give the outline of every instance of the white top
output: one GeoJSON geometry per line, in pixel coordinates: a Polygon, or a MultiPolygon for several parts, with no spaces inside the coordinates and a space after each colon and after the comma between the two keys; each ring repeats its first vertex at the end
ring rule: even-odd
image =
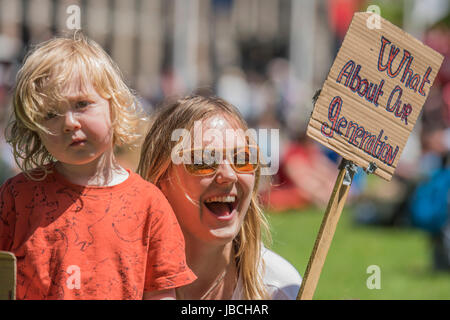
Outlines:
{"type": "MultiPolygon", "coordinates": [[[[286,260],[277,254],[263,247],[262,247],[261,251],[265,266],[263,278],[263,282],[269,295],[271,300],[295,300],[299,291],[302,279],[300,275],[294,267],[286,260]]],[[[242,283],[241,275],[239,275],[238,283],[231,299],[234,300],[243,300],[242,283]]],[[[262,266],[260,266],[262,272],[262,266]]]]}

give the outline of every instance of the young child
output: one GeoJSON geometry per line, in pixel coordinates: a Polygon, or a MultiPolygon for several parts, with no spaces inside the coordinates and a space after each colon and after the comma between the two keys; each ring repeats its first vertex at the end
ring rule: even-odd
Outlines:
{"type": "Polygon", "coordinates": [[[172,209],[159,189],[132,172],[121,167],[114,158],[113,149],[115,145],[132,143],[138,136],[134,131],[140,119],[138,105],[134,96],[124,83],[117,67],[99,45],[79,33],[71,38],[57,38],[42,44],[29,54],[18,75],[13,99],[15,118],[8,134],[16,160],[23,172],[5,182],[0,191],[0,250],[12,251],[17,256],[17,299],[148,299],[175,298],[175,288],[191,283],[196,278],[185,262],[184,239],[172,209]]]}

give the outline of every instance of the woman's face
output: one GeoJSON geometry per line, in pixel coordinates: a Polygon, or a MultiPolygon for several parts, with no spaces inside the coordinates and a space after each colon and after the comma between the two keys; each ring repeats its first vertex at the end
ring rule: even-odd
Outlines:
{"type": "MultiPolygon", "coordinates": [[[[255,185],[255,173],[237,173],[230,164],[229,157],[224,155],[214,174],[202,176],[193,175],[186,170],[183,164],[173,165],[169,171],[168,178],[161,182],[161,188],[174,210],[187,241],[193,239],[216,244],[225,244],[233,240],[238,233],[248,210],[255,185]]],[[[203,149],[230,150],[240,150],[248,144],[243,130],[236,130],[236,126],[231,124],[232,122],[222,115],[216,115],[201,121],[201,133],[193,129],[194,146],[199,146],[203,149]]]]}

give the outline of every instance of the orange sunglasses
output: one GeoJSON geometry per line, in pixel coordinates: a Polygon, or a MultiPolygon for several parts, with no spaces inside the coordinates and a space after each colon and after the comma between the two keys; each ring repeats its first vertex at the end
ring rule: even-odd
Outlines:
{"type": "Polygon", "coordinates": [[[257,146],[247,146],[242,148],[232,149],[225,149],[221,150],[220,154],[217,154],[217,149],[193,149],[183,150],[182,153],[187,152],[187,155],[190,156],[190,161],[185,161],[184,166],[187,172],[193,175],[200,176],[212,175],[216,172],[223,159],[223,154],[226,154],[232,168],[238,173],[252,173],[256,171],[259,165],[259,150],[257,146]]]}

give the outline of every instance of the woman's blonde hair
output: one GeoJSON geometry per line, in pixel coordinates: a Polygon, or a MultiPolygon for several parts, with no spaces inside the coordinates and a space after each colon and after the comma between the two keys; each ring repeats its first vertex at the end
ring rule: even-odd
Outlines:
{"type": "Polygon", "coordinates": [[[98,94],[109,101],[113,131],[113,145],[131,145],[136,142],[139,136],[136,129],[139,123],[143,118],[141,109],[134,94],[126,85],[119,69],[106,52],[95,42],[87,38],[81,32],[77,32],[71,36],[60,37],[41,43],[29,52],[22,67],[18,72],[13,97],[13,104],[14,116],[8,127],[6,134],[7,140],[12,146],[15,160],[18,166],[31,178],[30,171],[34,169],[39,169],[41,179],[45,178],[48,171],[46,166],[55,160],[42,143],[37,133],[49,131],[42,125],[42,121],[49,112],[58,113],[62,106],[68,102],[64,95],[67,86],[70,81],[78,81],[82,91],[92,85],[98,94]]]}
{"type": "MultiPolygon", "coordinates": [[[[171,141],[172,133],[178,129],[192,130],[195,121],[202,120],[219,113],[231,119],[244,131],[248,129],[247,125],[236,108],[224,100],[218,97],[193,95],[169,103],[159,110],[152,119],[150,127],[142,147],[140,160],[138,168],[138,172],[142,177],[160,187],[160,182],[166,177],[172,165],[171,156],[172,149],[177,145],[178,141],[171,141]]],[[[237,267],[242,278],[244,298],[249,300],[258,299],[268,299],[268,295],[263,283],[261,271],[261,248],[263,240],[270,241],[270,235],[267,221],[258,203],[257,192],[260,175],[260,168],[255,173],[255,185],[252,195],[251,202],[240,231],[233,241],[233,245],[237,267]]]]}

